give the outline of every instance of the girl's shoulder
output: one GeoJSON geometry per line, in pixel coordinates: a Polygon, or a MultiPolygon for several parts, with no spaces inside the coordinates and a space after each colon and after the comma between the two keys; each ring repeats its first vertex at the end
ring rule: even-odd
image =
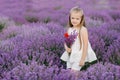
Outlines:
{"type": "Polygon", "coordinates": [[[81,30],[87,30],[87,28],[83,26],[82,26],[81,30]]]}
{"type": "Polygon", "coordinates": [[[81,31],[82,33],[87,32],[88,32],[86,27],[83,26],[81,29],[81,31]]]}

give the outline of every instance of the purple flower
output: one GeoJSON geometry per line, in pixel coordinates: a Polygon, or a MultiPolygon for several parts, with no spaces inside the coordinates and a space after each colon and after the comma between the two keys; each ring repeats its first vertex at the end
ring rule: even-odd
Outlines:
{"type": "Polygon", "coordinates": [[[66,45],[70,48],[73,43],[74,43],[75,39],[76,38],[78,33],[74,32],[76,31],[74,29],[73,33],[70,34],[70,35],[67,33],[64,34],[65,40],[66,45]]]}

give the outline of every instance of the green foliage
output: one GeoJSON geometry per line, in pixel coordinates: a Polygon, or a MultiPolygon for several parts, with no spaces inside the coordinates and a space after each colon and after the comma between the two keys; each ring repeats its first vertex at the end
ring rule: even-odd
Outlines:
{"type": "Polygon", "coordinates": [[[1,32],[5,25],[5,23],[0,23],[0,32],[1,32]]]}
{"type": "Polygon", "coordinates": [[[44,23],[47,23],[51,21],[52,20],[48,17],[44,19],[44,23]]]}
{"type": "Polygon", "coordinates": [[[31,23],[36,22],[40,21],[39,20],[37,17],[29,16],[25,18],[27,19],[26,20],[31,23]]]}

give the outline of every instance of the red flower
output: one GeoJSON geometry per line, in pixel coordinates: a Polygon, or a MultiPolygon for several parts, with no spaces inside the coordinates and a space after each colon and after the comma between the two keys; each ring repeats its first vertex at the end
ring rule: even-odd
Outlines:
{"type": "Polygon", "coordinates": [[[65,38],[68,38],[69,36],[70,35],[66,32],[64,35],[65,38]]]}

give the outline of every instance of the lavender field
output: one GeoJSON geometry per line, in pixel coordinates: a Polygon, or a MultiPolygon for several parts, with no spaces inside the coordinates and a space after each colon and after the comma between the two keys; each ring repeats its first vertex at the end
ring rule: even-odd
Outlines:
{"type": "Polygon", "coordinates": [[[0,0],[0,80],[75,80],[75,73],[71,72],[71,71],[66,69],[66,67],[65,62],[61,61],[60,57],[64,51],[64,45],[63,47],[64,38],[63,34],[66,30],[66,26],[68,21],[69,10],[73,7],[76,6],[80,6],[84,11],[87,29],[88,29],[89,37],[90,42],[92,47],[96,54],[98,59],[98,63],[95,64],[90,66],[87,70],[80,71],[78,76],[78,80],[120,80],[120,0],[0,0]]]}

